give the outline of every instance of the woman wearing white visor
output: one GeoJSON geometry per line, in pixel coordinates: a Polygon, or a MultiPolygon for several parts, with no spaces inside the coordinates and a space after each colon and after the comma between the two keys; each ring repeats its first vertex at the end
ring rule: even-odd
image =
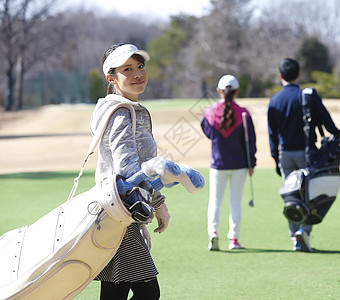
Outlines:
{"type": "MultiPolygon", "coordinates": [[[[103,71],[109,84],[106,97],[99,99],[93,113],[90,126],[91,132],[95,132],[105,112],[111,107],[123,102],[131,104],[135,112],[136,118],[136,128],[133,132],[131,112],[128,108],[120,107],[113,113],[99,145],[98,160],[95,177],[96,183],[100,183],[103,179],[117,173],[124,177],[129,177],[139,171],[142,163],[149,160],[157,155],[157,147],[152,134],[152,125],[150,115],[147,109],[138,102],[138,96],[143,93],[148,81],[148,76],[144,65],[150,58],[148,53],[130,44],[118,44],[110,47],[105,53],[102,59],[103,71]]],[[[132,299],[159,299],[160,293],[157,277],[158,272],[151,257],[149,250],[151,246],[150,234],[146,228],[146,224],[132,223],[128,228],[121,244],[114,257],[96,278],[101,281],[101,294],[100,299],[127,299],[130,289],[134,292],[132,299]]],[[[161,233],[167,228],[170,216],[164,202],[165,197],[158,192],[153,197],[151,204],[155,209],[155,214],[159,227],[154,231],[161,233]]]]}

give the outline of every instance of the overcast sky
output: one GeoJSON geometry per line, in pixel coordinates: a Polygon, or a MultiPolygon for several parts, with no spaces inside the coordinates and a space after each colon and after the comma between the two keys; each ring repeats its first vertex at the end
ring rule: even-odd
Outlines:
{"type": "Polygon", "coordinates": [[[171,15],[177,15],[181,13],[184,13],[196,16],[201,16],[205,14],[210,4],[210,0],[171,0],[167,1],[159,0],[145,0],[141,1],[131,0],[68,0],[67,2],[62,1],[62,8],[82,5],[86,9],[100,9],[106,12],[117,12],[122,15],[141,14],[160,19],[167,19],[171,15]]]}

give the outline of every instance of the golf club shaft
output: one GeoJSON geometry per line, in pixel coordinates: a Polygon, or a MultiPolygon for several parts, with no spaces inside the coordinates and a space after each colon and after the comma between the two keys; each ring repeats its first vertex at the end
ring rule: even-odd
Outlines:
{"type": "Polygon", "coordinates": [[[250,181],[251,195],[251,200],[255,201],[254,200],[253,186],[252,177],[252,176],[249,176],[250,181]]]}
{"type": "MultiPolygon", "coordinates": [[[[249,171],[251,168],[250,151],[249,143],[249,139],[247,121],[247,114],[248,113],[244,112],[242,114],[242,119],[244,130],[245,138],[246,150],[248,167],[249,171]]],[[[250,180],[251,196],[251,200],[249,201],[254,201],[253,188],[252,180],[252,176],[250,176],[250,180]]]]}

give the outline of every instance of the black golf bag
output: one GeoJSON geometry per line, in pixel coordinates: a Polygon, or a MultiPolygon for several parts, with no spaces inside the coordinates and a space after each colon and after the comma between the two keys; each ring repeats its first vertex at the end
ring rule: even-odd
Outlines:
{"type": "Polygon", "coordinates": [[[340,174],[339,170],[340,160],[340,151],[339,138],[332,135],[326,138],[323,133],[321,126],[319,126],[319,130],[322,137],[322,141],[321,146],[316,155],[312,157],[309,151],[309,123],[311,119],[309,102],[311,93],[304,94],[305,90],[303,91],[303,108],[305,124],[304,130],[306,135],[306,168],[294,171],[287,176],[279,192],[284,201],[284,206],[283,213],[288,220],[292,223],[312,225],[320,223],[326,215],[336,198],[340,185],[340,174]]]}
{"type": "Polygon", "coordinates": [[[313,225],[320,223],[323,219],[335,200],[340,186],[340,175],[339,171],[340,153],[339,141],[330,135],[323,143],[316,158],[314,159],[311,167],[294,171],[288,175],[280,189],[280,194],[284,201],[284,206],[283,213],[288,220],[293,223],[313,225]]]}

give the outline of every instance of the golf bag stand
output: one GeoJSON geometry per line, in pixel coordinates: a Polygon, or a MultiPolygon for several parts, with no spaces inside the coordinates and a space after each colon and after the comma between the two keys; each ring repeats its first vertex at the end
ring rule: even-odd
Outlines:
{"type": "Polygon", "coordinates": [[[309,88],[303,90],[302,97],[304,120],[305,123],[304,130],[306,137],[306,146],[305,150],[306,168],[294,171],[287,176],[279,192],[284,201],[283,213],[290,223],[294,223],[311,225],[321,223],[327,213],[335,200],[340,186],[340,174],[339,170],[340,160],[340,153],[339,138],[332,135],[326,138],[323,133],[321,126],[318,126],[322,139],[320,148],[315,156],[311,157],[309,149],[309,134],[311,118],[310,107],[310,101],[312,101],[313,90],[309,88]]]}

